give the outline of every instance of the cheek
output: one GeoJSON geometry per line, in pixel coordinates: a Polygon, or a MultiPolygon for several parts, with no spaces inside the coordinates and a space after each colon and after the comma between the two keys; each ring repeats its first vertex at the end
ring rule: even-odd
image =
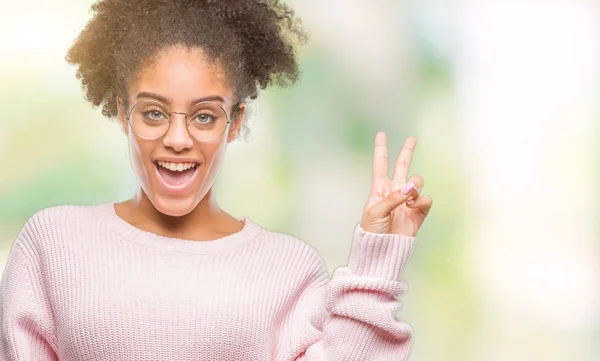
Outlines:
{"type": "Polygon", "coordinates": [[[204,153],[205,154],[204,163],[201,170],[202,171],[201,178],[202,176],[202,181],[205,187],[213,184],[220,171],[221,166],[225,156],[225,148],[223,144],[218,144],[220,145],[210,147],[206,147],[204,153]]]}
{"type": "Polygon", "coordinates": [[[148,184],[154,170],[146,164],[149,163],[150,155],[150,147],[144,144],[140,144],[133,140],[129,140],[129,151],[130,161],[131,165],[140,184],[144,185],[148,184]]]}
{"type": "Polygon", "coordinates": [[[225,153],[226,149],[226,143],[222,141],[218,143],[204,144],[202,146],[202,151],[204,155],[204,162],[212,167],[217,167],[217,169],[219,164],[220,165],[225,153]]]}

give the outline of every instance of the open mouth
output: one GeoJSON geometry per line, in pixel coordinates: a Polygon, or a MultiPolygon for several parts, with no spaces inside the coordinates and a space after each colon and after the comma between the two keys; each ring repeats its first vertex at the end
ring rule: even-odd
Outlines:
{"type": "Polygon", "coordinates": [[[159,161],[154,161],[158,174],[162,181],[164,186],[168,189],[182,189],[192,182],[199,166],[199,163],[175,163],[159,161]]]}

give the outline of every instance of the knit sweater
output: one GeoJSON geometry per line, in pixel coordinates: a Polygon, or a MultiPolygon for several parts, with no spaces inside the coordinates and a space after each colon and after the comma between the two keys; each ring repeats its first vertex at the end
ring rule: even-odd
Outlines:
{"type": "Polygon", "coordinates": [[[330,279],[325,263],[313,247],[299,238],[263,228],[246,216],[238,219],[244,223],[243,230],[215,240],[196,241],[162,236],[136,228],[117,215],[113,201],[91,205],[58,205],[39,210],[26,221],[12,247],[0,284],[0,360],[5,361],[120,361],[167,360],[171,361],[338,360],[406,360],[412,351],[412,327],[395,315],[402,305],[397,296],[408,290],[401,274],[415,247],[416,237],[366,232],[358,223],[354,231],[348,264],[335,269],[330,279]]]}

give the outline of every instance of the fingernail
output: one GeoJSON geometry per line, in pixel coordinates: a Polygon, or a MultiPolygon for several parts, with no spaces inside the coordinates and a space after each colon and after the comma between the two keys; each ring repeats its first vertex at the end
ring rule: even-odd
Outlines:
{"type": "Polygon", "coordinates": [[[402,189],[402,193],[405,194],[405,195],[410,193],[414,187],[414,186],[413,182],[408,182],[410,183],[405,184],[402,189]]]}
{"type": "Polygon", "coordinates": [[[405,202],[410,205],[411,205],[415,203],[415,200],[414,199],[410,199],[405,202]]]}

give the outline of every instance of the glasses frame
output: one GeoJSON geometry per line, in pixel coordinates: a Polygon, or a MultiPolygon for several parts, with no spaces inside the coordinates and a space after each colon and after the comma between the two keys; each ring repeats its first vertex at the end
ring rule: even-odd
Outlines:
{"type": "MultiPolygon", "coordinates": [[[[164,133],[158,137],[150,138],[142,136],[136,132],[131,123],[131,114],[134,108],[139,104],[143,102],[150,102],[154,103],[159,104],[161,108],[168,110],[168,107],[159,101],[155,100],[148,99],[144,99],[137,102],[130,108],[126,115],[126,118],[130,129],[139,137],[143,139],[150,140],[154,140],[159,139],[166,135],[170,128],[172,121],[172,114],[181,114],[185,116],[186,128],[190,136],[200,142],[210,142],[220,138],[224,134],[228,131],[229,126],[231,122],[229,115],[225,109],[219,104],[215,102],[211,101],[204,101],[196,103],[190,106],[189,110],[185,113],[181,112],[171,112],[167,111],[168,117],[168,126],[164,133]],[[189,127],[190,123],[189,119],[189,114],[192,109],[200,104],[204,104],[207,103],[212,104],[219,107],[225,114],[227,120],[225,128],[221,134],[212,139],[208,140],[201,140],[197,138],[190,132],[189,127]]],[[[237,103],[234,108],[234,115],[240,103],[237,103]]]]}

